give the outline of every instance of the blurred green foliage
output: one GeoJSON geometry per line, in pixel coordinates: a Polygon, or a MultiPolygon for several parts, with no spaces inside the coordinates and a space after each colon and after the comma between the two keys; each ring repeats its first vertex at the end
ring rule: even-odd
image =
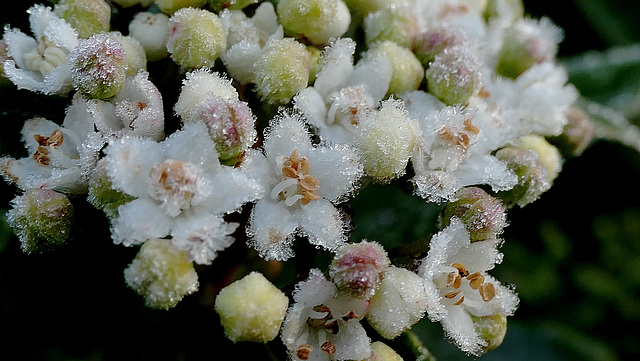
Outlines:
{"type": "MultiPolygon", "coordinates": [[[[509,320],[509,330],[503,345],[479,359],[486,360],[628,360],[640,358],[640,199],[637,190],[640,180],[640,152],[612,141],[596,141],[581,157],[568,159],[552,189],[528,207],[511,209],[502,249],[506,257],[492,273],[503,282],[514,284],[522,302],[519,309],[509,320]]],[[[219,279],[224,269],[235,269],[230,278],[245,271],[231,260],[241,246],[232,246],[210,267],[200,270],[203,283],[197,296],[187,298],[170,312],[151,310],[124,283],[122,272],[137,250],[112,245],[106,221],[100,212],[78,201],[81,207],[71,243],[54,254],[25,255],[4,221],[5,208],[0,211],[0,325],[5,331],[0,339],[0,360],[210,360],[229,353],[240,359],[274,359],[283,351],[278,343],[263,345],[227,342],[211,305],[218,288],[229,279],[219,279]]],[[[595,101],[635,124],[640,124],[640,27],[636,24],[640,8],[639,1],[577,0],[570,1],[526,0],[525,7],[532,17],[548,16],[566,31],[559,55],[570,72],[570,79],[588,101],[595,101]]],[[[352,238],[367,238],[395,248],[433,233],[439,208],[409,196],[406,190],[394,187],[381,195],[375,186],[348,204],[356,225],[352,238]]],[[[23,120],[36,115],[60,122],[67,104],[59,99],[0,85],[0,155],[24,156],[19,134],[23,120]]],[[[443,338],[441,327],[424,319],[414,329],[438,360],[464,360],[469,359],[443,338]]],[[[0,21],[28,31],[26,10],[33,2],[14,2],[13,9],[0,12],[0,21]]],[[[7,208],[17,189],[1,182],[0,207],[7,208]]],[[[286,269],[283,286],[295,276],[295,270],[286,269]]],[[[251,267],[268,269],[274,266],[256,261],[251,267]]]]}

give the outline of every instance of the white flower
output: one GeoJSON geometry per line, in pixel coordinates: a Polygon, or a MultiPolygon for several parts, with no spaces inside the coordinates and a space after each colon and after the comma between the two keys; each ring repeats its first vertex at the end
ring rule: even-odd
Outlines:
{"type": "Polygon", "coordinates": [[[319,269],[312,269],[307,280],[296,285],[293,295],[294,304],[289,308],[282,328],[281,337],[290,354],[291,360],[361,360],[367,358],[371,354],[370,340],[359,321],[364,317],[367,311],[368,301],[352,297],[339,293],[335,285],[326,279],[319,269]]]}
{"type": "Polygon", "coordinates": [[[244,168],[262,182],[263,187],[267,190],[266,196],[258,201],[253,209],[248,230],[251,245],[257,249],[262,257],[268,259],[285,260],[294,255],[290,245],[297,234],[306,235],[311,243],[329,250],[334,250],[346,241],[345,226],[341,213],[333,204],[343,201],[355,191],[356,183],[364,171],[355,152],[347,146],[314,146],[299,114],[282,114],[275,119],[270,129],[267,130],[264,143],[264,155],[256,151],[252,152],[243,163],[244,168]]]}
{"type": "Polygon", "coordinates": [[[117,217],[112,220],[112,237],[115,243],[122,243],[128,246],[139,244],[149,239],[171,236],[176,247],[189,251],[190,259],[198,263],[209,263],[216,257],[216,251],[223,249],[231,243],[229,236],[237,225],[223,224],[219,217],[240,208],[244,203],[255,200],[262,191],[261,186],[237,169],[220,165],[215,147],[208,135],[204,124],[197,122],[186,126],[160,143],[131,136],[112,141],[106,149],[108,174],[115,189],[138,198],[119,207],[117,217]]]}
{"type": "Polygon", "coordinates": [[[502,254],[497,250],[498,240],[488,240],[470,243],[468,231],[458,218],[452,218],[450,225],[434,236],[431,241],[429,251],[419,267],[419,275],[423,277],[428,300],[427,314],[431,321],[440,321],[446,333],[462,351],[478,356],[487,342],[482,339],[476,330],[471,316],[512,315],[517,308],[519,300],[515,293],[486,273],[502,260],[502,254]]]}
{"type": "Polygon", "coordinates": [[[3,64],[4,73],[18,88],[50,94],[65,94],[72,89],[71,72],[67,59],[68,54],[78,45],[78,35],[71,25],[56,16],[50,8],[40,5],[36,5],[28,9],[30,26],[34,37],[30,37],[19,30],[6,27],[3,38],[6,43],[9,57],[3,64]]]}
{"type": "Polygon", "coordinates": [[[354,67],[353,56],[355,49],[355,41],[349,38],[342,38],[334,41],[324,49],[322,67],[312,87],[308,87],[300,91],[294,98],[294,107],[303,114],[311,126],[313,126],[324,141],[332,143],[349,143],[353,140],[356,126],[361,118],[371,111],[378,107],[380,101],[387,92],[392,73],[391,62],[387,57],[379,55],[365,55],[354,67]]]}

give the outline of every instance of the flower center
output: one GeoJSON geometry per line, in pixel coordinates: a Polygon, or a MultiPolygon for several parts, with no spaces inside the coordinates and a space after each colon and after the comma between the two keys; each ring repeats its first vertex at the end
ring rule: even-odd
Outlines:
{"type": "Polygon", "coordinates": [[[320,199],[320,197],[315,191],[319,189],[319,181],[313,176],[309,174],[310,170],[310,162],[305,158],[300,156],[296,148],[289,157],[283,157],[281,167],[281,171],[283,180],[272,189],[271,195],[272,199],[284,199],[286,206],[292,206],[299,200],[302,205],[307,205],[310,201],[320,199]]]}
{"type": "Polygon", "coordinates": [[[485,282],[484,277],[480,271],[472,273],[469,272],[464,265],[456,262],[450,266],[455,269],[446,274],[446,284],[443,288],[447,292],[442,295],[453,302],[453,305],[461,305],[465,300],[465,291],[477,291],[482,301],[487,302],[491,301],[495,296],[495,292],[496,292],[494,284],[490,282],[485,282]]]}
{"type": "Polygon", "coordinates": [[[449,126],[444,126],[439,130],[438,135],[441,141],[445,144],[458,150],[465,155],[472,143],[472,137],[478,136],[480,129],[473,123],[470,117],[463,121],[463,126],[459,129],[449,126]]]}
{"type": "Polygon", "coordinates": [[[363,86],[351,86],[342,89],[337,93],[331,97],[331,105],[328,111],[327,118],[329,124],[340,124],[349,129],[358,124],[361,118],[373,108],[374,102],[372,97],[363,86]]]}
{"type": "Polygon", "coordinates": [[[64,138],[63,134],[61,130],[58,129],[53,131],[49,137],[44,137],[38,134],[34,134],[34,138],[38,144],[38,148],[32,157],[38,165],[42,166],[46,166],[50,165],[51,161],[49,157],[49,147],[58,148],[63,142],[64,138]]]}
{"type": "Polygon", "coordinates": [[[164,209],[172,216],[177,216],[182,209],[188,208],[195,192],[197,187],[197,168],[192,164],[174,160],[168,160],[157,164],[149,171],[149,193],[152,198],[163,202],[164,209]]]}
{"type": "Polygon", "coordinates": [[[26,66],[29,70],[38,71],[44,76],[48,74],[59,65],[67,62],[67,56],[66,52],[57,46],[45,36],[43,36],[40,41],[38,47],[34,48],[31,52],[25,54],[24,59],[26,63],[26,66]]]}

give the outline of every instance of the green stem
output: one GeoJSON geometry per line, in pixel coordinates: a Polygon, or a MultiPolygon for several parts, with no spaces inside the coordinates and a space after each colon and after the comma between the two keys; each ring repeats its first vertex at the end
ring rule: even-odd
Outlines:
{"type": "Polygon", "coordinates": [[[417,335],[413,331],[409,330],[404,332],[401,336],[401,340],[412,352],[415,357],[415,361],[437,361],[434,355],[430,353],[428,349],[424,345],[417,335]]]}

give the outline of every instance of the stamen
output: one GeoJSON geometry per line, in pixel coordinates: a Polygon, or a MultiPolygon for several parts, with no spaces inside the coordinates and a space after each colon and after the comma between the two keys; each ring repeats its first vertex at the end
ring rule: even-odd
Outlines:
{"type": "Polygon", "coordinates": [[[472,289],[478,289],[484,282],[484,277],[479,271],[474,273],[467,276],[467,280],[469,281],[469,284],[472,289]]]}
{"type": "Polygon", "coordinates": [[[447,286],[452,287],[457,290],[461,285],[462,281],[462,278],[458,272],[454,271],[453,271],[447,275],[447,286]]]}
{"type": "Polygon", "coordinates": [[[455,291],[449,292],[443,295],[447,298],[450,299],[451,299],[455,298],[459,293],[460,295],[461,290],[457,290],[455,291]]]}
{"type": "Polygon", "coordinates": [[[324,327],[327,331],[328,332],[332,334],[337,334],[339,331],[339,326],[337,320],[332,320],[330,321],[325,323],[324,326],[324,327]]]}
{"type": "Polygon", "coordinates": [[[280,193],[284,191],[286,189],[292,186],[296,186],[298,182],[299,181],[295,178],[287,178],[289,179],[285,179],[279,183],[272,189],[271,196],[272,199],[276,199],[278,198],[280,193]]]}
{"type": "Polygon", "coordinates": [[[459,300],[454,303],[453,305],[457,305],[455,306],[462,304],[464,300],[464,295],[462,295],[459,300]]]}
{"type": "Polygon", "coordinates": [[[344,321],[348,321],[353,319],[357,319],[358,317],[358,316],[353,310],[349,311],[342,316],[342,318],[344,321]]]}
{"type": "Polygon", "coordinates": [[[492,300],[495,296],[495,287],[492,283],[488,282],[483,284],[479,287],[479,292],[483,300],[483,301],[488,302],[492,300]]]}
{"type": "Polygon", "coordinates": [[[305,344],[298,345],[298,349],[296,353],[297,357],[301,360],[308,360],[310,357],[311,352],[313,351],[313,347],[309,344],[305,344]]]}
{"type": "Polygon", "coordinates": [[[452,267],[456,268],[458,271],[461,277],[465,277],[469,275],[469,273],[465,266],[457,262],[456,262],[452,264],[452,267]]]}
{"type": "Polygon", "coordinates": [[[336,347],[331,341],[327,341],[323,343],[320,348],[323,351],[329,355],[334,355],[336,351],[336,347]]]}

